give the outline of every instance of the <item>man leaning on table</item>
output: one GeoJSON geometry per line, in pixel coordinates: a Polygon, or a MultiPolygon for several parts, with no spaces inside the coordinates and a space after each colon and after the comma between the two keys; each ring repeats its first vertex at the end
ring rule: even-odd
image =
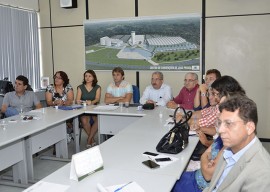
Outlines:
{"type": "Polygon", "coordinates": [[[140,99],[140,103],[142,104],[149,103],[153,103],[156,105],[163,106],[167,105],[165,104],[172,99],[172,91],[170,86],[163,83],[163,73],[158,71],[152,73],[151,84],[152,85],[147,86],[141,98],[140,99]]]}
{"type": "Polygon", "coordinates": [[[226,148],[217,165],[209,187],[203,191],[212,191],[216,192],[221,191],[258,191],[263,192],[269,191],[270,187],[269,174],[270,176],[270,155],[264,148],[256,135],[256,127],[258,119],[256,103],[245,96],[239,96],[237,97],[233,97],[220,105],[219,109],[221,113],[217,122],[217,129],[223,142],[223,144],[226,148]]]}
{"type": "Polygon", "coordinates": [[[106,104],[124,102],[130,102],[133,94],[133,90],[132,85],[128,82],[124,80],[125,76],[124,71],[121,67],[115,67],[112,72],[112,74],[114,82],[110,83],[108,87],[107,88],[105,96],[104,101],[106,104]]]}
{"type": "Polygon", "coordinates": [[[170,100],[167,104],[167,107],[170,108],[174,109],[181,106],[182,107],[185,109],[189,110],[193,110],[194,103],[194,99],[196,94],[197,89],[199,88],[198,81],[198,76],[196,73],[190,72],[185,75],[184,83],[184,87],[180,90],[179,94],[171,101],[170,100]]]}
{"type": "Polygon", "coordinates": [[[16,79],[15,84],[15,91],[9,92],[5,94],[2,105],[1,112],[5,114],[6,118],[7,117],[19,114],[19,112],[24,111],[22,112],[27,112],[31,110],[35,107],[35,109],[41,108],[42,106],[39,100],[33,91],[28,91],[27,89],[29,85],[28,83],[28,79],[24,76],[23,75],[19,75],[16,79]]]}

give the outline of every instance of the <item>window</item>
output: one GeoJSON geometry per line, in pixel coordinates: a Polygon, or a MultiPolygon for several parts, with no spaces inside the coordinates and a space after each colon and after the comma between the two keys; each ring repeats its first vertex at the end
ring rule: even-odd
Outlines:
{"type": "Polygon", "coordinates": [[[13,8],[10,7],[0,6],[0,27],[1,31],[0,36],[0,79],[4,79],[6,76],[11,82],[15,82],[16,77],[19,75],[24,75],[29,79],[29,83],[32,87],[34,89],[40,88],[40,66],[39,43],[38,18],[37,13],[32,11],[13,8]]]}

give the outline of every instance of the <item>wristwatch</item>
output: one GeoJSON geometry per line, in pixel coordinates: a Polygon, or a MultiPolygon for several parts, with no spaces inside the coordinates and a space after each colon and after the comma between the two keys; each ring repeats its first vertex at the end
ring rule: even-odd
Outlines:
{"type": "Polygon", "coordinates": [[[206,96],[206,93],[201,93],[201,96],[204,97],[206,96]]]}

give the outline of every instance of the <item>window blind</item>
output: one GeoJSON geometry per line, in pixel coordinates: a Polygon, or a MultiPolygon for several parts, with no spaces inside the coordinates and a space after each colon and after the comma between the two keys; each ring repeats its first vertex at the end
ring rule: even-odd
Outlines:
{"type": "Polygon", "coordinates": [[[0,6],[0,69],[0,79],[4,79],[6,76],[12,82],[14,83],[17,76],[22,75],[26,76],[29,80],[29,84],[31,85],[34,90],[40,88],[40,67],[39,39],[38,22],[38,17],[37,13],[32,11],[13,8],[12,7],[0,6]]]}

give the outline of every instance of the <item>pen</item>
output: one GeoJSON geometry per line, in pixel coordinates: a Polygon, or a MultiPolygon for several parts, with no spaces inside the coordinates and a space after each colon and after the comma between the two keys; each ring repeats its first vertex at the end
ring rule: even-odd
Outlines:
{"type": "Polygon", "coordinates": [[[113,191],[116,192],[117,192],[121,190],[125,187],[133,182],[134,181],[131,181],[126,184],[120,187],[113,191]]]}

